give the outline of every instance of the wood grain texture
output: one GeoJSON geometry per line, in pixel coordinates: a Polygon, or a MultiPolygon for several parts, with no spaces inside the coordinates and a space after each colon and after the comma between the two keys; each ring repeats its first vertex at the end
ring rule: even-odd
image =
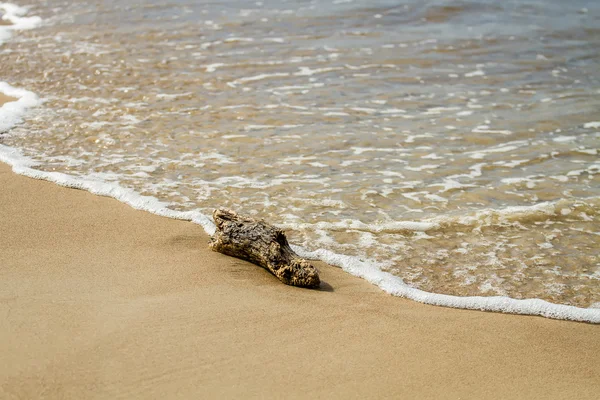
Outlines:
{"type": "Polygon", "coordinates": [[[213,216],[217,229],[209,244],[210,248],[214,251],[247,260],[268,270],[285,284],[295,286],[313,288],[319,287],[320,281],[317,269],[307,261],[299,257],[290,247],[284,232],[280,229],[262,220],[256,220],[252,218],[239,215],[233,211],[221,208],[214,211],[213,216]]]}

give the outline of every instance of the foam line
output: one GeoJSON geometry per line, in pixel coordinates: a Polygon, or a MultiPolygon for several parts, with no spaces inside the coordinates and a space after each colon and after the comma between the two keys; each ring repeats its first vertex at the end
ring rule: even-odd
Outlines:
{"type": "Polygon", "coordinates": [[[37,16],[25,17],[27,10],[27,8],[21,7],[11,3],[0,3],[0,15],[4,21],[10,22],[10,25],[0,25],[0,44],[1,44],[12,37],[12,32],[18,30],[23,30],[32,29],[39,26],[41,23],[41,18],[37,16]]]}
{"type": "Polygon", "coordinates": [[[23,114],[24,115],[28,108],[34,107],[40,104],[40,100],[37,95],[27,90],[15,88],[4,82],[0,82],[0,92],[6,95],[17,99],[16,101],[5,103],[0,109],[0,133],[4,132],[21,122],[23,114]]]}
{"type": "Polygon", "coordinates": [[[456,308],[498,312],[514,314],[537,315],[549,318],[600,324],[600,308],[585,308],[551,303],[540,299],[515,299],[503,296],[493,296],[489,297],[479,296],[456,296],[432,293],[411,287],[405,284],[402,279],[380,269],[375,262],[368,260],[361,260],[354,257],[337,254],[331,251],[323,249],[308,251],[298,246],[292,245],[292,249],[300,256],[309,259],[320,260],[330,265],[341,267],[344,271],[368,281],[391,295],[402,297],[426,304],[456,308]]]}
{"type": "Polygon", "coordinates": [[[496,209],[483,209],[465,215],[453,216],[442,216],[425,219],[421,221],[396,221],[373,224],[367,224],[360,221],[348,219],[333,223],[321,221],[314,223],[289,223],[280,225],[281,229],[302,230],[324,230],[335,231],[356,230],[374,233],[398,233],[406,231],[421,232],[427,232],[445,228],[456,224],[475,227],[484,226],[489,226],[491,222],[497,220],[507,222],[521,220],[526,217],[535,218],[557,216],[562,207],[572,207],[582,201],[599,201],[599,197],[589,197],[571,201],[563,199],[553,201],[548,201],[528,206],[513,206],[496,209]]]}
{"type": "Polygon", "coordinates": [[[64,187],[85,190],[93,194],[113,198],[130,206],[135,209],[149,212],[160,216],[182,220],[191,221],[201,226],[210,236],[215,232],[216,227],[209,217],[197,211],[191,211],[185,212],[168,209],[169,203],[163,202],[153,197],[141,195],[131,189],[125,188],[115,183],[93,179],[76,177],[61,173],[42,171],[33,168],[38,164],[25,156],[17,149],[0,144],[0,161],[12,166],[13,172],[31,178],[49,181],[64,187]]]}

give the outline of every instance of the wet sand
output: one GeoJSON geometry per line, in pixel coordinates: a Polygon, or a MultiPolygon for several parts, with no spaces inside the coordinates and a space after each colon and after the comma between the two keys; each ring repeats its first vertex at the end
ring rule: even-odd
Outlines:
{"type": "Polygon", "coordinates": [[[459,310],[429,306],[390,296],[371,285],[336,268],[319,264],[324,290],[308,290],[285,286],[264,270],[246,262],[211,252],[207,246],[208,237],[199,226],[138,211],[114,200],[13,174],[7,165],[0,166],[0,398],[196,398],[200,397],[373,398],[499,398],[596,399],[600,386],[597,370],[600,357],[600,330],[598,326],[532,317],[459,310]]]}
{"type": "Polygon", "coordinates": [[[2,105],[3,104],[7,102],[14,101],[17,99],[4,95],[6,94],[0,93],[0,108],[2,105]]]}

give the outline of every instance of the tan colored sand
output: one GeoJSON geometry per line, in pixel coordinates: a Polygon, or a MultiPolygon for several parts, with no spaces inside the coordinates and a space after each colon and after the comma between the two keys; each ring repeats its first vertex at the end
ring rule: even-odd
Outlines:
{"type": "Polygon", "coordinates": [[[207,250],[208,238],[199,226],[137,211],[114,200],[16,175],[0,163],[0,398],[98,399],[297,398],[512,399],[596,399],[600,390],[600,327],[586,324],[428,306],[384,294],[373,286],[338,269],[319,264],[325,291],[308,290],[285,286],[260,267],[207,250]]]}
{"type": "Polygon", "coordinates": [[[0,106],[5,103],[17,100],[17,99],[7,96],[4,94],[0,92],[0,106]]]}

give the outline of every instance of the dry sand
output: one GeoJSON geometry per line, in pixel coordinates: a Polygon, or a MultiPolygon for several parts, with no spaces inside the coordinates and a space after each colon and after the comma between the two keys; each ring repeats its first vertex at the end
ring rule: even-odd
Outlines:
{"type": "Polygon", "coordinates": [[[251,264],[207,250],[208,237],[199,226],[138,211],[114,200],[15,175],[8,166],[0,163],[0,398],[134,399],[259,398],[294,398],[525,399],[597,399],[600,392],[600,326],[530,317],[459,310],[424,305],[387,295],[377,288],[334,267],[319,264],[325,290],[318,291],[285,286],[266,271],[251,264]]]}

